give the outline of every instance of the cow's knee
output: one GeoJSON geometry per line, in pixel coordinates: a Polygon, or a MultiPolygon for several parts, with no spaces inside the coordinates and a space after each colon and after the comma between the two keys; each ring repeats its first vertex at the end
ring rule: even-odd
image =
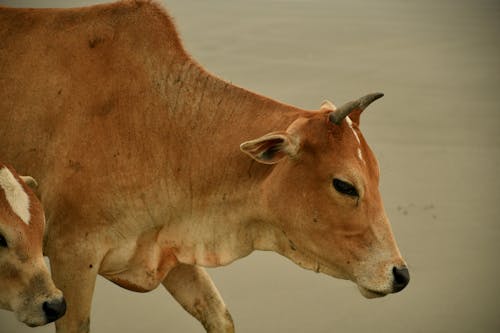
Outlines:
{"type": "Polygon", "coordinates": [[[207,332],[208,333],[235,333],[234,323],[232,317],[227,309],[222,314],[218,314],[214,315],[218,318],[212,318],[213,320],[208,321],[204,326],[207,332]]]}
{"type": "Polygon", "coordinates": [[[193,314],[200,322],[208,333],[229,333],[234,332],[234,324],[231,316],[228,310],[224,305],[220,306],[219,304],[215,306],[210,301],[211,299],[206,300],[195,299],[193,306],[193,314]]]}
{"type": "Polygon", "coordinates": [[[205,327],[206,331],[212,333],[221,333],[234,332],[234,326],[233,321],[221,296],[209,276],[203,268],[195,266],[185,265],[180,265],[171,271],[163,282],[163,284],[176,300],[205,327]]]}

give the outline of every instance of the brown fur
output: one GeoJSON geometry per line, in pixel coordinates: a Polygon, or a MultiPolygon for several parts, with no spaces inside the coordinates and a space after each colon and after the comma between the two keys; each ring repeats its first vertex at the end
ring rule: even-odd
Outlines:
{"type": "Polygon", "coordinates": [[[162,283],[186,309],[201,321],[209,331],[233,331],[232,321],[216,289],[200,267],[224,265],[257,249],[277,251],[304,267],[355,281],[362,288],[375,289],[384,294],[390,292],[391,267],[404,265],[391,233],[378,190],[378,166],[364,139],[360,145],[366,161],[356,159],[357,142],[347,124],[335,125],[328,122],[328,113],[302,110],[241,89],[208,73],[185,53],[171,19],[159,5],[148,1],[125,1],[117,3],[74,9],[25,10],[3,8],[0,12],[0,122],[11,124],[0,133],[0,152],[39,180],[49,225],[46,250],[51,259],[55,278],[68,300],[68,315],[56,324],[60,332],[85,331],[80,324],[88,319],[95,278],[98,273],[129,289],[147,291],[162,283]],[[272,153],[260,157],[272,157],[271,165],[256,162],[239,150],[239,145],[276,131],[287,140],[272,153]],[[361,196],[356,201],[336,193],[331,186],[333,177],[345,177],[359,185],[361,196]],[[203,274],[204,278],[193,280],[186,286],[180,276],[203,274]]]}

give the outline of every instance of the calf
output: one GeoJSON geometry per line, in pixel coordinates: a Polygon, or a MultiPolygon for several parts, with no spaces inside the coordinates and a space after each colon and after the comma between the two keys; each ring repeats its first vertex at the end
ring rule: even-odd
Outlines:
{"type": "Polygon", "coordinates": [[[27,184],[35,185],[33,178],[20,176],[10,167],[0,163],[0,308],[13,311],[20,321],[30,326],[40,326],[56,320],[64,315],[66,307],[62,292],[55,287],[44,261],[42,252],[42,248],[45,220],[44,213],[40,202],[27,184]]]}

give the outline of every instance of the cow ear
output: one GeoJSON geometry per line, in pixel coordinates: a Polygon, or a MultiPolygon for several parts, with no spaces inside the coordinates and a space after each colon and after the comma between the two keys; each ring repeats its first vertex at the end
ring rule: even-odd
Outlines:
{"type": "Polygon", "coordinates": [[[320,107],[320,111],[325,112],[332,112],[336,110],[337,110],[337,108],[332,102],[328,100],[324,100],[321,105],[320,107]]]}
{"type": "Polygon", "coordinates": [[[299,149],[299,139],[286,132],[274,132],[265,135],[257,139],[245,142],[240,145],[240,149],[258,162],[266,164],[275,164],[287,156],[294,158],[297,154],[299,149]]]}
{"type": "Polygon", "coordinates": [[[38,183],[37,182],[33,177],[29,176],[19,176],[22,181],[27,184],[30,188],[35,189],[38,187],[38,183]]]}

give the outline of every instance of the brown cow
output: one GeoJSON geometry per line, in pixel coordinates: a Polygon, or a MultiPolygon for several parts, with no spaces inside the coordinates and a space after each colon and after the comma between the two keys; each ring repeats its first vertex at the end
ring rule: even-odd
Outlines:
{"type": "Polygon", "coordinates": [[[46,251],[51,260],[53,276],[68,301],[68,313],[56,323],[58,332],[87,332],[93,291],[97,273],[127,289],[146,292],[162,284],[184,308],[199,320],[209,332],[233,332],[233,323],[221,297],[203,268],[226,265],[257,250],[271,250],[279,253],[303,267],[355,282],[366,297],[382,296],[403,289],[409,281],[408,271],[394,240],[378,189],[379,170],[376,160],[358,128],[361,111],[381,94],[372,94],[337,109],[328,101],[317,111],[302,110],[247,91],[209,74],[187,54],[167,13],[157,4],[138,0],[74,9],[1,9],[0,17],[0,123],[8,125],[0,133],[0,153],[37,177],[48,219],[46,251]]]}
{"type": "Polygon", "coordinates": [[[0,163],[0,308],[14,312],[19,320],[30,326],[39,326],[54,321],[64,315],[66,306],[65,301],[60,290],[56,289],[43,259],[42,248],[45,219],[41,204],[27,184],[36,185],[34,178],[19,176],[12,168],[0,163]]]}

